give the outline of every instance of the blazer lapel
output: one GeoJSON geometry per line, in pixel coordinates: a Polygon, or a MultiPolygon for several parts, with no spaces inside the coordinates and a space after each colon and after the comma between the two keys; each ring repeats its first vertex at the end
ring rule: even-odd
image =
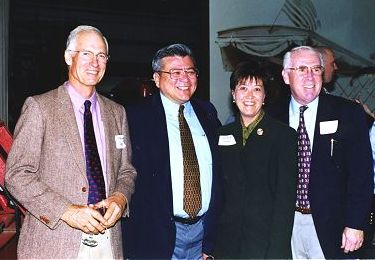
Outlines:
{"type": "Polygon", "coordinates": [[[111,173],[115,170],[112,169],[113,165],[114,155],[116,154],[115,147],[113,144],[116,141],[114,140],[116,133],[116,123],[117,117],[113,113],[113,112],[107,104],[105,100],[101,95],[97,93],[97,97],[100,107],[101,119],[103,123],[105,137],[106,151],[106,175],[108,184],[108,188],[112,182],[113,175],[111,173]]]}
{"type": "Polygon", "coordinates": [[[71,101],[69,95],[64,86],[60,86],[58,89],[58,100],[60,103],[57,109],[59,118],[60,118],[58,127],[62,130],[65,136],[66,140],[69,145],[72,154],[72,158],[76,163],[80,173],[86,180],[85,162],[82,145],[75,115],[71,101]]]}
{"type": "Polygon", "coordinates": [[[150,150],[145,153],[150,153],[150,158],[155,158],[150,162],[154,164],[153,170],[155,170],[158,176],[155,180],[154,186],[162,187],[160,192],[154,196],[158,196],[160,201],[164,201],[167,205],[163,208],[168,210],[168,214],[173,215],[173,204],[172,185],[170,163],[169,141],[168,137],[166,117],[164,108],[161,99],[159,92],[151,96],[150,102],[147,107],[147,117],[139,120],[149,120],[148,126],[152,129],[144,129],[143,131],[147,132],[149,136],[146,140],[151,143],[150,150]]]}
{"type": "Polygon", "coordinates": [[[215,135],[217,133],[216,129],[213,129],[212,121],[213,122],[217,121],[216,120],[212,114],[205,112],[193,99],[190,101],[193,107],[195,113],[204,131],[207,136],[211,149],[217,144],[217,139],[215,135]]]}
{"type": "Polygon", "coordinates": [[[312,161],[315,161],[313,160],[314,156],[314,152],[319,150],[321,143],[322,140],[320,132],[320,122],[332,120],[337,119],[336,117],[335,119],[335,108],[331,106],[331,104],[327,101],[327,97],[324,95],[320,95],[319,100],[316,119],[315,127],[314,131],[314,143],[312,152],[312,161]]]}

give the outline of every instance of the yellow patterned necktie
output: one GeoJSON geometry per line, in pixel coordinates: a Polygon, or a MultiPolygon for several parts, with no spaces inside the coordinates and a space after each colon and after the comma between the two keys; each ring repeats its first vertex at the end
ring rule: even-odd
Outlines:
{"type": "Polygon", "coordinates": [[[183,114],[184,106],[180,104],[178,115],[182,149],[183,159],[184,181],[184,190],[183,207],[184,211],[188,214],[190,218],[195,218],[201,208],[202,201],[201,196],[200,177],[199,166],[192,137],[191,132],[183,114]]]}

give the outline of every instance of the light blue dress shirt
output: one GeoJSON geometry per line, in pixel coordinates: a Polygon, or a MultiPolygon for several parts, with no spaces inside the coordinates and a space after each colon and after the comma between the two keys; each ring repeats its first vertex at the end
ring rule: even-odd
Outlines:
{"type": "MultiPolygon", "coordinates": [[[[316,121],[317,111],[319,101],[319,97],[318,97],[306,106],[309,108],[305,110],[304,114],[304,118],[307,132],[309,137],[311,148],[311,153],[313,148],[314,133],[316,121]]],[[[300,105],[292,96],[291,99],[289,106],[289,118],[290,126],[296,130],[297,130],[299,123],[299,112],[300,114],[299,107],[303,105],[300,105]]]]}
{"type": "MultiPolygon", "coordinates": [[[[375,122],[374,122],[371,129],[370,130],[370,139],[372,151],[372,156],[374,160],[374,165],[373,163],[374,170],[374,174],[375,172],[375,122]]],[[[375,193],[375,184],[374,186],[374,195],[375,193]]],[[[375,174],[374,175],[374,184],[375,182],[375,174]]]]}
{"type": "MultiPolygon", "coordinates": [[[[183,186],[184,182],[183,167],[183,160],[181,143],[178,116],[179,105],[170,100],[161,93],[161,99],[165,111],[167,126],[169,145],[171,174],[173,198],[173,205],[174,215],[180,217],[189,218],[188,214],[183,209],[183,186]]],[[[185,103],[184,116],[188,124],[191,131],[200,170],[200,179],[202,199],[202,207],[198,215],[203,215],[208,209],[211,197],[212,177],[212,160],[210,148],[207,137],[198,119],[190,102],[185,103]]]]}

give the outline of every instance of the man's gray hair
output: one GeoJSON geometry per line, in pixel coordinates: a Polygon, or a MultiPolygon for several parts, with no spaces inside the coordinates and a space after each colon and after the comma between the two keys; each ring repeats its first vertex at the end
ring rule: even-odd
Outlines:
{"type": "Polygon", "coordinates": [[[66,50],[72,49],[75,50],[76,44],[77,35],[82,32],[95,32],[102,37],[106,45],[107,55],[109,52],[109,48],[108,43],[106,37],[102,34],[100,30],[95,27],[87,25],[80,25],[70,32],[70,33],[67,39],[66,46],[66,50]]]}
{"type": "Polygon", "coordinates": [[[162,48],[157,51],[152,61],[152,68],[154,72],[160,71],[162,68],[161,59],[166,58],[164,57],[178,56],[183,57],[188,56],[192,59],[194,66],[196,66],[196,62],[193,53],[189,47],[183,44],[177,43],[178,44],[173,44],[162,48]]]}
{"type": "Polygon", "coordinates": [[[324,62],[321,52],[314,48],[309,46],[300,46],[296,47],[287,52],[284,56],[283,63],[283,67],[284,69],[292,67],[291,66],[291,55],[296,52],[303,51],[301,50],[306,50],[314,52],[319,55],[320,63],[320,65],[324,68],[325,65],[324,62]]]}

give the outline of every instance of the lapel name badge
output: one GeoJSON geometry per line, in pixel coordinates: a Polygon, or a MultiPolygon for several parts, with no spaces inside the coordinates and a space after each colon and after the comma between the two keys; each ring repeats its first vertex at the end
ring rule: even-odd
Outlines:
{"type": "Polygon", "coordinates": [[[235,139],[233,135],[221,135],[220,134],[219,139],[218,145],[221,146],[226,146],[235,145],[236,143],[235,139]]]}
{"type": "Polygon", "coordinates": [[[124,140],[124,135],[115,135],[115,140],[116,148],[119,149],[124,149],[126,146],[124,140]]]}
{"type": "Polygon", "coordinates": [[[338,120],[332,120],[330,121],[323,121],[319,123],[320,129],[320,134],[323,135],[328,134],[332,134],[336,132],[338,128],[338,120]]]}

